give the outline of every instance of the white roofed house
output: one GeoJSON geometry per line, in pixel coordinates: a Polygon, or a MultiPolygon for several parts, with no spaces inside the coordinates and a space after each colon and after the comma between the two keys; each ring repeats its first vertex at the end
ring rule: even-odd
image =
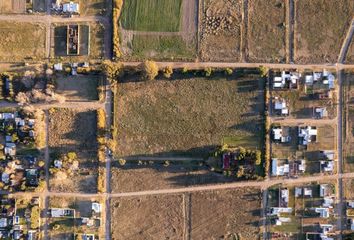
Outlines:
{"type": "Polygon", "coordinates": [[[289,135],[289,129],[290,128],[286,127],[277,126],[272,128],[272,138],[274,142],[282,143],[286,143],[290,142],[291,139],[289,135]]]}
{"type": "Polygon", "coordinates": [[[275,97],[274,100],[274,109],[276,114],[279,115],[285,116],[289,115],[289,108],[287,106],[287,101],[286,103],[285,99],[281,99],[277,97],[275,97]]]}
{"type": "Polygon", "coordinates": [[[305,145],[305,146],[312,142],[316,142],[317,140],[317,128],[312,126],[302,126],[304,127],[299,127],[298,130],[299,144],[301,145],[305,145]]]}
{"type": "Polygon", "coordinates": [[[320,161],[320,168],[322,172],[331,173],[334,171],[335,165],[334,158],[335,160],[335,152],[332,150],[326,150],[324,151],[320,151],[321,156],[320,161]]]}
{"type": "Polygon", "coordinates": [[[327,107],[315,107],[314,110],[314,118],[319,119],[327,118],[328,116],[328,112],[326,108],[327,107]]]}
{"type": "Polygon", "coordinates": [[[297,88],[299,79],[301,75],[300,74],[296,72],[286,71],[282,71],[281,76],[275,76],[273,79],[273,89],[285,89],[283,88],[292,89],[297,88]]]}
{"type": "Polygon", "coordinates": [[[72,2],[66,3],[64,3],[63,6],[63,12],[66,13],[75,14],[79,14],[80,12],[79,7],[79,3],[75,3],[71,1],[72,2]]]}
{"type": "Polygon", "coordinates": [[[272,160],[272,176],[284,176],[289,174],[289,164],[287,160],[281,160],[274,158],[272,160]]]}

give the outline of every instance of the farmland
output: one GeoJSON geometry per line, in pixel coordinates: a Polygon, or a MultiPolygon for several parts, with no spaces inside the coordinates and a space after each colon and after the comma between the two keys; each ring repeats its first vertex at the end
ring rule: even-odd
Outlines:
{"type": "Polygon", "coordinates": [[[168,32],[178,32],[180,27],[180,18],[181,12],[182,0],[148,0],[144,1],[134,0],[127,0],[129,1],[124,1],[122,14],[121,15],[120,20],[124,29],[130,30],[143,31],[168,32]]]}
{"type": "Polygon", "coordinates": [[[16,61],[27,59],[34,59],[41,60],[45,55],[45,28],[42,24],[20,23],[8,22],[4,21],[0,21],[0,35],[4,36],[0,44],[0,60],[5,61],[16,61]]]}
{"type": "Polygon", "coordinates": [[[240,61],[241,53],[241,36],[242,14],[242,4],[240,0],[225,1],[212,0],[208,1],[203,1],[202,8],[200,13],[202,18],[199,26],[200,38],[200,57],[205,61],[240,61]],[[220,23],[216,23],[217,19],[220,19],[220,23]]]}
{"type": "Polygon", "coordinates": [[[249,2],[248,32],[247,42],[248,44],[248,61],[255,62],[285,62],[285,56],[285,3],[277,0],[266,1],[260,0],[253,0],[249,2]]]}
{"type": "Polygon", "coordinates": [[[159,81],[130,83],[119,84],[115,105],[115,127],[118,133],[116,155],[121,157],[141,155],[164,156],[174,156],[178,155],[189,156],[206,156],[223,142],[224,137],[233,142],[231,145],[262,149],[263,132],[262,113],[264,109],[264,96],[263,87],[258,75],[246,75],[242,77],[233,76],[227,79],[223,77],[216,77],[211,79],[197,78],[169,81],[163,80],[159,81]]]}
{"type": "Polygon", "coordinates": [[[337,1],[327,0],[315,0],[311,1],[303,0],[295,0],[295,61],[299,63],[317,63],[336,62],[354,12],[354,2],[350,0],[337,1]]]}
{"type": "Polygon", "coordinates": [[[112,218],[112,239],[132,239],[136,240],[149,239],[182,239],[184,234],[183,201],[183,195],[158,195],[156,196],[151,196],[130,198],[112,199],[111,204],[112,208],[111,212],[112,218]]]}
{"type": "Polygon", "coordinates": [[[52,163],[52,175],[50,188],[59,191],[68,191],[89,192],[97,192],[97,170],[98,166],[97,157],[96,128],[96,115],[95,111],[77,111],[66,109],[51,109],[49,117],[50,118],[49,131],[49,144],[52,163]],[[62,168],[54,167],[54,160],[62,160],[62,168]],[[68,161],[68,165],[64,163],[68,161]],[[78,164],[79,168],[75,167],[78,164]]]}

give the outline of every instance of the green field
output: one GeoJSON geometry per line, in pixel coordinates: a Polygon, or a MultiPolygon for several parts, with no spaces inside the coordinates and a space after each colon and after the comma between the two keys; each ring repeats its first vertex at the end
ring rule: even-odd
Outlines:
{"type": "Polygon", "coordinates": [[[124,29],[130,30],[145,31],[168,32],[175,32],[179,31],[180,25],[180,20],[182,0],[125,0],[123,6],[123,10],[120,19],[124,29]]]}
{"type": "Polygon", "coordinates": [[[155,59],[190,59],[194,58],[195,52],[196,50],[189,46],[188,47],[186,43],[181,36],[162,36],[140,35],[136,35],[133,37],[132,46],[133,52],[131,56],[139,58],[153,57],[155,59]]]}
{"type": "Polygon", "coordinates": [[[158,80],[150,82],[128,83],[119,84],[117,94],[115,98],[115,127],[118,134],[116,139],[117,143],[116,155],[121,156],[134,156],[138,155],[157,156],[194,156],[205,157],[225,140],[225,136],[234,145],[248,147],[255,149],[262,149],[264,136],[263,126],[264,96],[263,88],[258,76],[249,75],[244,78],[233,76],[228,79],[221,77],[216,77],[212,79],[198,78],[166,81],[158,80]]]}

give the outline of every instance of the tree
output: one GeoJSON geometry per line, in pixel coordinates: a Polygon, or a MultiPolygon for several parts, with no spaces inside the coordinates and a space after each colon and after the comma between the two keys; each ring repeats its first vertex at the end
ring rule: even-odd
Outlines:
{"type": "Polygon", "coordinates": [[[256,164],[256,165],[260,165],[262,160],[261,157],[261,151],[257,150],[255,153],[255,156],[256,160],[255,158],[256,164]]]}
{"type": "Polygon", "coordinates": [[[118,160],[118,161],[120,165],[120,166],[124,166],[126,164],[126,160],[121,158],[121,159],[118,160]]]}
{"type": "Polygon", "coordinates": [[[158,74],[159,69],[156,63],[157,62],[146,60],[148,61],[143,62],[141,66],[141,70],[144,78],[151,81],[152,80],[154,80],[158,74]]]}
{"type": "Polygon", "coordinates": [[[212,73],[212,71],[213,71],[211,67],[208,67],[204,69],[205,75],[206,77],[210,77],[212,73]]]}
{"type": "Polygon", "coordinates": [[[225,70],[225,74],[230,76],[231,75],[233,74],[233,70],[230,68],[226,68],[225,70]]]}
{"type": "Polygon", "coordinates": [[[236,177],[239,178],[243,177],[244,175],[244,167],[242,166],[240,166],[237,172],[236,177]]]}
{"type": "Polygon", "coordinates": [[[41,168],[44,167],[45,163],[45,162],[41,160],[41,161],[38,162],[38,166],[41,168]]]}
{"type": "Polygon", "coordinates": [[[40,214],[39,207],[37,206],[33,206],[31,210],[31,228],[33,229],[37,229],[39,226],[39,220],[40,214]]]}
{"type": "Polygon", "coordinates": [[[188,73],[188,68],[187,67],[183,67],[182,72],[184,74],[188,73]]]}
{"type": "Polygon", "coordinates": [[[171,66],[166,66],[168,67],[164,68],[163,73],[164,77],[169,78],[170,78],[173,73],[173,70],[171,66]]]}
{"type": "Polygon", "coordinates": [[[19,103],[21,105],[22,105],[26,104],[30,102],[30,100],[26,93],[22,92],[20,92],[16,95],[15,100],[15,101],[19,103]]]}
{"type": "Polygon", "coordinates": [[[259,70],[261,77],[266,77],[268,73],[269,70],[267,70],[269,69],[263,66],[261,66],[260,65],[259,70]]]}
{"type": "Polygon", "coordinates": [[[102,65],[103,71],[108,78],[111,79],[115,79],[119,77],[123,70],[123,64],[119,62],[114,62],[107,60],[105,60],[102,65]]]}
{"type": "Polygon", "coordinates": [[[70,161],[76,160],[74,159],[77,159],[77,154],[74,152],[69,152],[68,151],[67,156],[70,161]]]}

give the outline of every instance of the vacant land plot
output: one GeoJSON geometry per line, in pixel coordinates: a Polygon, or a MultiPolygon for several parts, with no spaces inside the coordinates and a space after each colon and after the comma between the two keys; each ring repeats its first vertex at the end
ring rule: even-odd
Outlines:
{"type": "Polygon", "coordinates": [[[354,63],[354,40],[352,39],[350,44],[349,47],[345,60],[345,63],[354,63]]]}
{"type": "Polygon", "coordinates": [[[251,188],[244,188],[240,189],[208,192],[192,193],[190,197],[191,227],[191,239],[201,240],[208,239],[259,239],[260,235],[259,229],[260,211],[261,205],[260,190],[251,188]]]}
{"type": "Polygon", "coordinates": [[[202,9],[200,10],[202,15],[201,23],[199,27],[200,35],[200,56],[205,61],[211,60],[218,61],[240,61],[241,43],[242,8],[242,1],[238,0],[204,0],[202,4],[202,9]]]}
{"type": "Polygon", "coordinates": [[[165,239],[183,239],[184,231],[184,226],[183,195],[158,195],[156,196],[152,196],[128,198],[119,198],[111,200],[112,212],[111,220],[112,222],[112,239],[116,240],[121,239],[131,240],[150,239],[154,240],[165,239]]]}
{"type": "Polygon", "coordinates": [[[139,35],[134,35],[131,42],[124,44],[126,49],[128,47],[130,48],[124,50],[124,55],[129,56],[135,59],[142,59],[147,58],[165,60],[163,59],[170,60],[186,59],[189,60],[195,58],[196,49],[195,48],[195,43],[188,43],[181,35],[169,36],[145,35],[137,34],[139,35]]]}
{"type": "Polygon", "coordinates": [[[263,1],[265,0],[251,0],[248,4],[249,9],[248,24],[248,37],[247,39],[248,47],[247,51],[248,55],[248,61],[253,62],[284,62],[286,57],[285,28],[285,2],[277,0],[263,1]]]}
{"type": "Polygon", "coordinates": [[[145,0],[143,1],[139,0],[128,0],[124,1],[122,14],[121,15],[120,20],[124,29],[131,30],[144,31],[167,32],[178,32],[180,27],[180,18],[181,12],[182,0],[145,0]]]}
{"type": "Polygon", "coordinates": [[[216,183],[221,183],[231,181],[233,179],[225,177],[221,174],[211,172],[209,168],[200,166],[195,163],[172,163],[168,166],[164,166],[160,163],[156,163],[144,165],[139,165],[136,163],[127,162],[126,166],[118,166],[118,163],[113,164],[111,184],[113,192],[128,192],[163,189],[201,185],[216,183]]]}
{"type": "Polygon", "coordinates": [[[198,78],[181,80],[128,83],[119,84],[115,100],[115,126],[118,131],[116,156],[152,155],[172,156],[181,155],[208,156],[209,152],[222,144],[224,137],[234,141],[231,145],[262,149],[263,141],[263,123],[264,97],[263,84],[258,75],[247,75],[243,77],[231,77],[227,79],[220,77],[213,79],[198,78]]]}
{"type": "Polygon", "coordinates": [[[354,179],[347,179],[343,180],[343,186],[344,194],[344,198],[348,200],[354,200],[354,179]]]}
{"type": "Polygon", "coordinates": [[[104,15],[107,11],[107,5],[108,1],[104,0],[81,0],[80,3],[80,15],[86,16],[99,15],[104,15]]]}
{"type": "Polygon", "coordinates": [[[52,109],[49,116],[50,120],[49,127],[49,144],[52,161],[58,158],[61,154],[66,154],[70,152],[75,152],[79,163],[79,167],[77,170],[73,171],[71,177],[60,179],[52,178],[51,184],[51,188],[57,191],[72,191],[97,192],[97,177],[98,171],[96,133],[97,124],[96,121],[96,111],[77,111],[66,109],[52,109]]]}
{"type": "Polygon", "coordinates": [[[310,63],[337,62],[341,47],[345,37],[354,12],[354,2],[350,0],[335,1],[331,0],[314,0],[310,1],[304,0],[295,0],[295,61],[301,63],[310,63]]]}
{"type": "Polygon", "coordinates": [[[39,60],[45,56],[45,28],[42,24],[22,23],[9,22],[5,21],[0,21],[0,35],[3,36],[0,43],[0,60],[5,61],[18,61],[26,59],[35,59],[39,60]]]}
{"type": "Polygon", "coordinates": [[[343,130],[344,143],[343,145],[344,153],[343,155],[345,160],[344,163],[344,172],[354,172],[354,97],[353,99],[354,93],[354,75],[351,73],[346,73],[344,76],[344,107],[343,111],[344,115],[343,130]]]}
{"type": "Polygon", "coordinates": [[[79,100],[98,100],[98,95],[97,88],[101,78],[101,76],[93,75],[83,75],[73,76],[59,75],[56,79],[56,92],[66,97],[66,101],[70,100],[74,101],[79,100]]]}
{"type": "Polygon", "coordinates": [[[26,9],[26,0],[0,0],[0,13],[25,13],[26,9]]]}

